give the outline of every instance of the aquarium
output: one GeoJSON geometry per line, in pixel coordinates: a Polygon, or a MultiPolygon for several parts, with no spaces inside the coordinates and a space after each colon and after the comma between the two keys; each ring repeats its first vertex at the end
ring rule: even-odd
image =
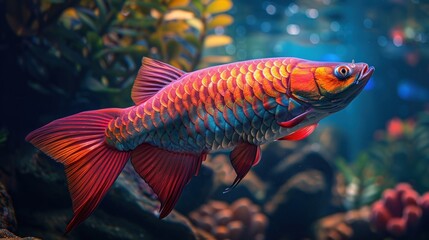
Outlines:
{"type": "Polygon", "coordinates": [[[61,239],[211,239],[221,240],[334,239],[429,239],[429,209],[429,2],[421,0],[354,1],[350,0],[94,0],[9,0],[0,2],[0,52],[2,57],[0,143],[0,238],[61,239]]]}

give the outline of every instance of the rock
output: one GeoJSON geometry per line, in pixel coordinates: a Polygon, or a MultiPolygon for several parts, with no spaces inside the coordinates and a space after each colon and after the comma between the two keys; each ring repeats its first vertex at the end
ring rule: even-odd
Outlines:
{"type": "Polygon", "coordinates": [[[344,213],[339,213],[328,216],[318,221],[315,228],[315,239],[322,240],[348,240],[371,239],[375,240],[379,239],[383,239],[381,236],[376,234],[371,228],[369,220],[371,212],[370,207],[364,207],[358,210],[354,210],[344,213]]]}
{"type": "Polygon", "coordinates": [[[321,153],[318,145],[310,145],[289,156],[277,164],[271,180],[273,186],[268,196],[272,196],[267,202],[264,207],[265,211],[268,215],[270,223],[267,233],[267,239],[292,238],[301,238],[310,237],[311,225],[319,218],[325,214],[329,205],[334,179],[333,171],[331,166],[321,153]]]}
{"type": "Polygon", "coordinates": [[[265,208],[271,223],[268,229],[268,239],[275,239],[275,237],[288,235],[297,237],[308,237],[309,230],[309,226],[323,214],[324,206],[329,202],[329,189],[326,184],[322,172],[315,170],[308,170],[297,174],[287,181],[278,191],[270,201],[266,203],[265,208]]]}
{"type": "Polygon", "coordinates": [[[206,165],[212,169],[215,173],[214,182],[213,188],[214,190],[209,198],[231,203],[241,198],[248,198],[253,202],[259,204],[265,199],[266,195],[266,185],[251,169],[248,173],[235,188],[225,194],[225,189],[231,186],[235,179],[236,174],[231,164],[228,156],[224,154],[218,154],[213,157],[211,157],[206,161],[206,165]]]}
{"type": "Polygon", "coordinates": [[[39,238],[31,237],[22,237],[24,238],[19,237],[14,234],[10,232],[6,229],[1,229],[0,227],[0,239],[12,239],[29,240],[40,240],[39,238]]]}
{"type": "MultiPolygon", "coordinates": [[[[196,234],[192,225],[187,219],[174,210],[169,216],[162,220],[158,219],[158,210],[160,205],[150,188],[134,171],[131,165],[127,165],[94,213],[85,221],[66,236],[67,239],[188,239],[196,239],[196,234]]],[[[16,179],[17,184],[13,195],[18,223],[18,234],[36,236],[46,239],[65,239],[64,232],[66,224],[72,218],[72,206],[66,183],[62,165],[41,154],[36,154],[33,158],[20,160],[21,164],[17,170],[16,179]]]]}
{"type": "Polygon", "coordinates": [[[8,193],[5,186],[0,182],[0,229],[7,229],[11,231],[16,231],[17,224],[15,216],[15,212],[13,207],[11,198],[8,193]]]}
{"type": "Polygon", "coordinates": [[[215,186],[215,173],[213,169],[203,163],[199,171],[198,175],[193,177],[190,182],[186,185],[179,199],[175,209],[183,214],[187,214],[192,211],[196,209],[203,204],[208,201],[213,193],[215,186]]]}

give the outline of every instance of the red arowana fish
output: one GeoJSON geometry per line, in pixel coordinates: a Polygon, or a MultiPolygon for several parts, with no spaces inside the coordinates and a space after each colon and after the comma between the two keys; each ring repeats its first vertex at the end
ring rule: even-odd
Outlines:
{"type": "Polygon", "coordinates": [[[113,108],[83,112],[54,121],[30,133],[25,139],[57,161],[64,164],[72,200],[74,216],[66,228],[67,232],[83,221],[94,211],[129,159],[140,176],[151,186],[161,202],[160,219],[171,213],[186,183],[196,174],[209,151],[220,149],[232,149],[230,159],[237,176],[230,188],[234,187],[261,158],[260,145],[275,140],[300,140],[309,135],[323,117],[340,110],[353,100],[364,87],[375,69],[364,63],[345,63],[317,62],[293,58],[279,58],[259,59],[216,66],[186,73],[167,64],[144,57],[132,90],[132,98],[136,105],[125,109],[113,108]]]}

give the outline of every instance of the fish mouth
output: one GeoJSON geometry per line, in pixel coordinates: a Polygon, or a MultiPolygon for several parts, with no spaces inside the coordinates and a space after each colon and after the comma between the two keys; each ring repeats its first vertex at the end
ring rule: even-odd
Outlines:
{"type": "Polygon", "coordinates": [[[366,63],[359,73],[356,77],[355,84],[361,84],[365,86],[366,84],[369,80],[373,73],[375,69],[373,66],[369,67],[366,63]]]}

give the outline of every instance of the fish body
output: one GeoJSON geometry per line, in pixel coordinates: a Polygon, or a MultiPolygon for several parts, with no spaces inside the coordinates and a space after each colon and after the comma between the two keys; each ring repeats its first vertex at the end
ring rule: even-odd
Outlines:
{"type": "MultiPolygon", "coordinates": [[[[278,123],[287,121],[307,111],[310,107],[293,99],[288,92],[288,78],[294,65],[302,60],[291,58],[280,58],[276,59],[262,59],[229,64],[218,67],[204,69],[183,75],[150,98],[146,101],[130,109],[111,121],[106,132],[106,141],[119,150],[131,150],[145,142],[172,151],[200,153],[214,150],[231,148],[242,142],[247,142],[258,145],[277,139],[288,134],[297,128],[283,128],[278,123]]],[[[154,63],[148,62],[146,66],[154,63]]]]}
{"type": "Polygon", "coordinates": [[[294,58],[275,58],[259,59],[216,66],[186,73],[167,64],[144,57],[132,91],[132,98],[136,105],[125,109],[106,109],[84,112],[54,121],[30,133],[26,139],[48,155],[65,165],[66,173],[73,202],[74,216],[67,227],[68,232],[92,213],[129,159],[138,173],[151,186],[161,202],[160,218],[165,217],[173,208],[187,182],[197,173],[202,162],[210,151],[222,149],[232,149],[230,156],[232,165],[237,173],[237,177],[229,189],[233,188],[262,157],[259,145],[276,140],[299,140],[308,136],[316,127],[320,119],[345,107],[363,88],[375,69],[364,63],[345,63],[317,62],[294,58]]]}

